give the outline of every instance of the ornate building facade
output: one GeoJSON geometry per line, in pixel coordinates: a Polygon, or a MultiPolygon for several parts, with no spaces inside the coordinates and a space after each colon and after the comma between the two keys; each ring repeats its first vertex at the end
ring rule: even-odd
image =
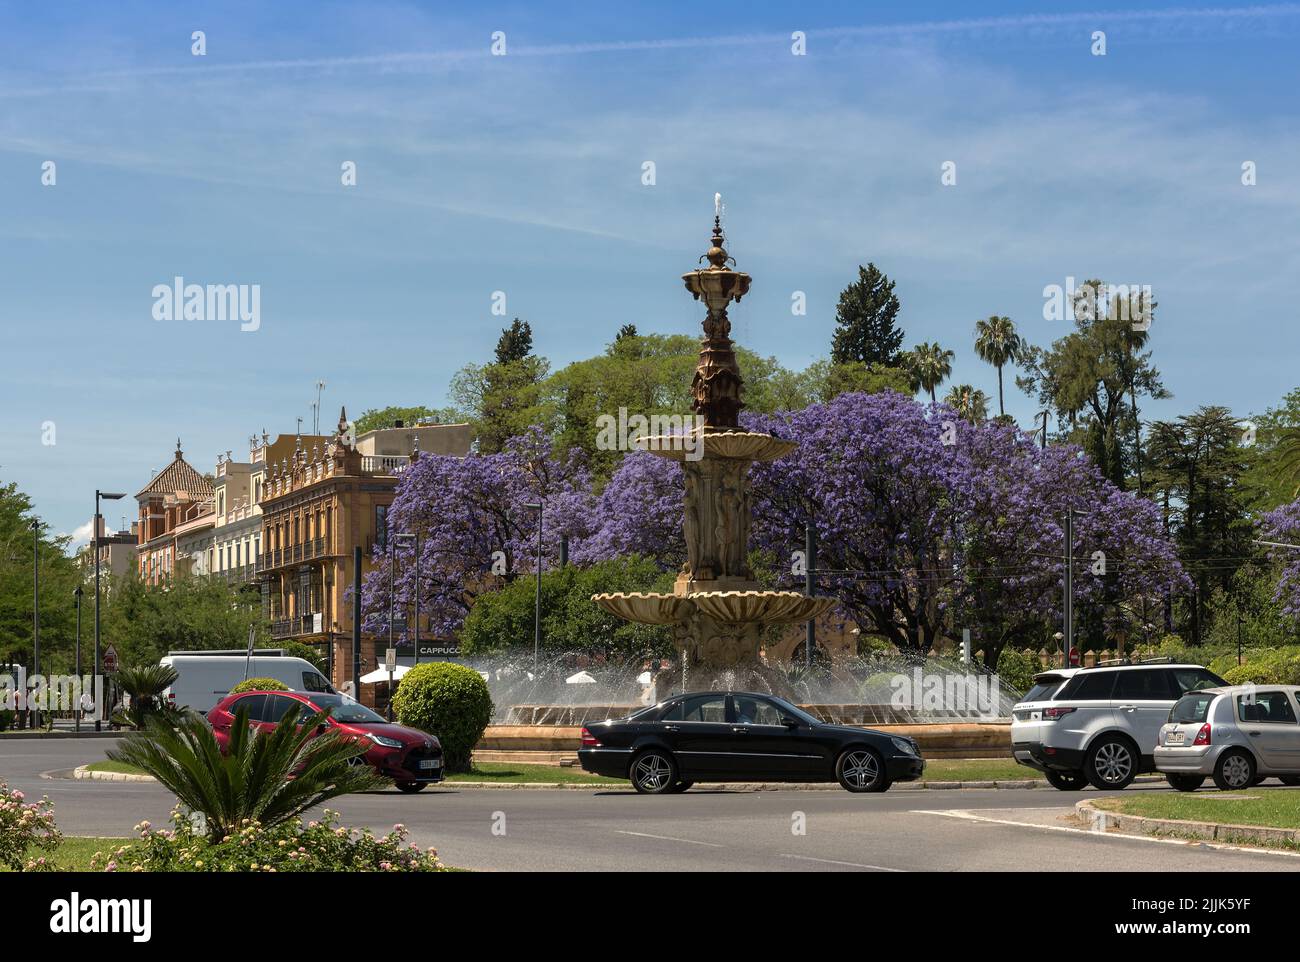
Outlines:
{"type": "MultiPolygon", "coordinates": [[[[353,438],[344,411],[335,434],[322,444],[317,438],[294,437],[292,451],[273,450],[264,461],[265,477],[261,488],[260,547],[257,563],[265,613],[272,625],[273,639],[291,639],[320,647],[330,663],[332,684],[340,688],[350,678],[353,608],[349,593],[354,578],[353,548],[362,547],[362,577],[371,569],[375,548],[385,549],[387,533],[387,510],[393,501],[401,473],[421,451],[461,455],[468,453],[471,433],[468,425],[436,425],[382,429],[353,438]]],[[[368,671],[382,659],[381,641],[368,635],[363,638],[363,663],[368,671]]]]}
{"type": "Polygon", "coordinates": [[[190,550],[178,557],[178,534],[186,539],[198,536],[212,521],[214,491],[211,479],[200,474],[186,462],[178,438],[174,459],[135,495],[139,508],[137,560],[140,577],[147,583],[157,585],[174,575],[192,572],[193,560],[190,550]]]}

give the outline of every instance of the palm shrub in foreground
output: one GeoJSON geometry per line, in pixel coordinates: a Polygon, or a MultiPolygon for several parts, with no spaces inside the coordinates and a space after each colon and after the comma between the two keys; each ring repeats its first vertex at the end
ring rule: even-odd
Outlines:
{"type": "Polygon", "coordinates": [[[178,679],[178,673],[172,666],[159,664],[134,667],[124,667],[115,675],[116,684],[129,696],[130,704],[128,709],[113,716],[113,723],[136,730],[142,729],[146,718],[151,715],[172,715],[176,710],[168,705],[162,693],[178,679]]]}
{"type": "Polygon", "coordinates": [[[389,783],[367,766],[353,763],[365,751],[362,746],[341,738],[336,728],[316,734],[329,712],[311,715],[298,724],[299,707],[295,704],[272,731],[250,732],[246,710],[239,711],[231,728],[226,753],[222,753],[213,733],[201,716],[186,714],[173,726],[148,717],[143,731],[131,734],[107,757],[143,769],[170,790],[186,809],[201,816],[208,838],[216,842],[253,822],[272,828],[331,798],[385,786],[389,783]]]}
{"type": "Polygon", "coordinates": [[[492,719],[493,707],[488,686],[479,673],[465,666],[444,662],[425,662],[414,667],[403,676],[392,698],[393,709],[399,723],[436,735],[442,745],[446,770],[452,772],[469,771],[473,748],[492,719]]]}

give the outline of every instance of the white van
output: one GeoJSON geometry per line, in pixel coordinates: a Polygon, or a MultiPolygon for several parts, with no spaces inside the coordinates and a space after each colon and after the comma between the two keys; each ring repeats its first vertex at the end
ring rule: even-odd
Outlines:
{"type": "Polygon", "coordinates": [[[175,668],[179,677],[164,694],[175,707],[186,707],[203,715],[213,707],[235,686],[247,678],[266,677],[275,678],[293,691],[334,692],[327,679],[309,662],[303,659],[284,655],[281,649],[257,649],[249,658],[246,652],[231,650],[169,652],[159,663],[175,668]]]}

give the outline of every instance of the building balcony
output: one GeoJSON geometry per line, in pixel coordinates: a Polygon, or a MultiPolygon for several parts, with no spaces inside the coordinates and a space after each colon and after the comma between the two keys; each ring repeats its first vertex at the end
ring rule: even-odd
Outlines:
{"type": "Polygon", "coordinates": [[[367,455],[361,457],[362,475],[379,476],[397,476],[404,472],[410,465],[410,457],[402,455],[367,455]]]}
{"type": "Polygon", "coordinates": [[[272,639],[278,639],[321,634],[324,630],[323,613],[316,612],[290,618],[273,619],[271,623],[271,635],[272,639]]]}

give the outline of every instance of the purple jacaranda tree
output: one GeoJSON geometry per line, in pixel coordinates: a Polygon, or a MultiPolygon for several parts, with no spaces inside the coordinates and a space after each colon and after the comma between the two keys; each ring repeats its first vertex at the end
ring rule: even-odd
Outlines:
{"type": "MultiPolygon", "coordinates": [[[[1300,619],[1300,550],[1288,547],[1269,546],[1267,550],[1269,558],[1281,569],[1273,599],[1282,605],[1283,614],[1294,619],[1300,619]]],[[[1259,521],[1260,539],[1287,545],[1300,544],[1300,498],[1265,514],[1259,521]]]]}
{"type": "MultiPolygon", "coordinates": [[[[561,536],[568,536],[579,549],[592,532],[593,502],[590,479],[579,452],[556,453],[540,428],[511,440],[501,453],[460,457],[423,454],[403,472],[394,501],[387,513],[387,548],[395,553],[393,596],[396,613],[394,637],[404,640],[415,598],[414,544],[393,537],[401,532],[420,535],[420,606],[434,633],[443,637],[456,632],[479,593],[498,587],[511,577],[536,571],[538,524],[537,512],[526,505],[543,504],[542,551],[544,568],[557,565],[561,536]]],[[[390,598],[389,559],[384,545],[377,544],[372,559],[376,568],[363,580],[362,597],[366,631],[387,632],[390,598]]]]}
{"type": "Polygon", "coordinates": [[[592,535],[573,552],[574,562],[583,564],[629,555],[639,555],[652,559],[666,570],[676,569],[686,556],[683,522],[683,474],[679,463],[642,451],[634,451],[625,456],[602,491],[596,504],[592,535]]]}
{"type": "Polygon", "coordinates": [[[844,394],[830,402],[795,412],[746,419],[748,426],[797,441],[798,449],[778,461],[754,466],[754,543],[784,559],[803,544],[803,525],[810,520],[818,532],[820,590],[835,595],[864,632],[878,633],[901,648],[928,651],[940,636],[973,627],[986,661],[994,662],[1001,647],[1056,617],[1062,603],[1064,514],[1069,506],[1083,513],[1076,520],[1076,608],[1083,613],[1112,608],[1111,624],[1116,627],[1125,604],[1140,596],[1155,595],[1184,578],[1171,541],[1163,535],[1157,507],[1109,486],[1075,447],[1059,446],[1041,452],[1020,431],[996,421],[972,426],[941,405],[925,407],[900,394],[844,394]]]}

